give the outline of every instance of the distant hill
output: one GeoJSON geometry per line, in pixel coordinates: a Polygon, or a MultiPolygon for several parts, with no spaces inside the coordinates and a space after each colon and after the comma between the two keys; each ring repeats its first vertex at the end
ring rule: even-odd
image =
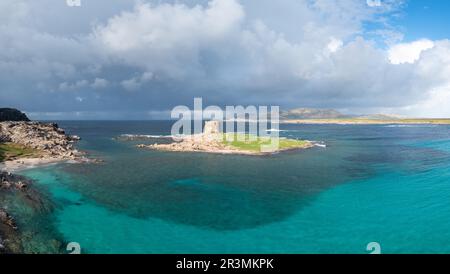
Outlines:
{"type": "Polygon", "coordinates": [[[331,109],[323,109],[303,108],[295,108],[297,109],[293,109],[286,111],[282,111],[280,114],[280,118],[283,119],[332,119],[345,118],[349,118],[349,116],[343,114],[338,111],[331,109]]]}
{"type": "Polygon", "coordinates": [[[0,122],[7,121],[30,121],[28,117],[22,112],[16,109],[10,108],[0,108],[0,122]]]}
{"type": "Polygon", "coordinates": [[[371,115],[358,116],[358,118],[365,119],[382,120],[392,120],[403,119],[408,118],[400,115],[386,114],[373,114],[371,115]]]}
{"type": "Polygon", "coordinates": [[[280,114],[280,119],[285,120],[293,120],[322,119],[358,119],[381,120],[392,120],[405,119],[406,117],[398,115],[388,114],[379,114],[357,115],[347,115],[333,109],[326,109],[304,108],[297,108],[286,111],[282,111],[280,114]]]}

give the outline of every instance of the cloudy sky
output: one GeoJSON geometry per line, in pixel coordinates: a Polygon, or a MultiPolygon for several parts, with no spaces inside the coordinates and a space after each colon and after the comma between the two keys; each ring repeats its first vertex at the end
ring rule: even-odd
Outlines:
{"type": "Polygon", "coordinates": [[[424,117],[450,117],[450,34],[447,21],[450,14],[450,2],[437,0],[197,0],[176,1],[172,0],[81,0],[81,6],[69,6],[66,0],[0,0],[0,105],[20,108],[36,119],[140,119],[161,118],[167,111],[180,104],[192,106],[194,97],[202,97],[206,105],[278,105],[283,108],[302,107],[336,108],[348,113],[391,113],[424,117]]]}

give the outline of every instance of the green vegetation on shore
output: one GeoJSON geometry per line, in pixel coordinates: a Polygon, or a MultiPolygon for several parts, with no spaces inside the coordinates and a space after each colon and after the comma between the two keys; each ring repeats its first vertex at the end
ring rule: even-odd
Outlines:
{"type": "MultiPolygon", "coordinates": [[[[263,137],[255,136],[248,134],[243,134],[225,133],[223,135],[223,139],[222,143],[224,144],[240,150],[255,152],[260,152],[263,145],[270,145],[273,137],[263,137]]],[[[279,138],[279,145],[277,150],[282,151],[282,150],[297,149],[306,148],[311,146],[311,143],[309,141],[289,139],[283,138],[279,138]]]]}
{"type": "Polygon", "coordinates": [[[38,150],[30,148],[27,147],[22,145],[11,143],[0,143],[0,162],[17,159],[17,158],[36,157],[40,155],[40,153],[38,150]]]}
{"type": "Polygon", "coordinates": [[[430,119],[418,118],[396,119],[379,119],[357,118],[336,118],[334,119],[288,119],[280,121],[284,123],[311,124],[423,124],[446,125],[450,125],[450,119],[430,119]]]}

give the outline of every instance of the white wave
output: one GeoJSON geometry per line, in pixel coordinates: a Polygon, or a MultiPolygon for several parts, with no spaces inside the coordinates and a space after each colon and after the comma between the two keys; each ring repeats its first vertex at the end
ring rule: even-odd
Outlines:
{"type": "Polygon", "coordinates": [[[314,146],[324,148],[328,147],[327,146],[326,144],[319,143],[315,143],[314,146]]]}
{"type": "Polygon", "coordinates": [[[141,139],[146,138],[151,139],[168,138],[173,138],[180,137],[182,136],[166,135],[154,135],[136,134],[123,134],[119,136],[123,138],[137,139],[141,139]]]}
{"type": "Polygon", "coordinates": [[[429,127],[437,127],[437,125],[433,125],[419,124],[399,124],[395,125],[387,125],[384,127],[393,128],[412,128],[429,127]]]}
{"type": "Polygon", "coordinates": [[[272,129],[268,129],[265,131],[270,132],[298,132],[298,130],[288,130],[272,129]]]}
{"type": "Polygon", "coordinates": [[[313,141],[307,140],[305,141],[311,142],[314,146],[318,147],[325,148],[327,147],[326,143],[322,141],[313,141]]]}

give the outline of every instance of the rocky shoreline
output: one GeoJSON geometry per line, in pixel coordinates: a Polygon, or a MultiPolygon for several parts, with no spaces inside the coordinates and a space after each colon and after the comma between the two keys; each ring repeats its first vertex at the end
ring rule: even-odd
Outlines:
{"type": "Polygon", "coordinates": [[[137,145],[138,148],[144,148],[163,151],[182,152],[200,152],[220,154],[226,154],[249,155],[264,155],[269,153],[249,151],[240,150],[224,144],[209,135],[198,134],[200,135],[196,135],[182,138],[181,139],[171,143],[165,144],[152,144],[148,145],[142,144],[137,145]]]}
{"type": "Polygon", "coordinates": [[[136,146],[139,148],[143,148],[157,150],[161,151],[182,152],[199,152],[217,154],[249,155],[250,156],[261,156],[270,155],[276,153],[311,148],[315,146],[313,143],[308,143],[301,147],[289,148],[282,148],[272,151],[267,152],[259,151],[244,150],[232,147],[232,146],[224,144],[219,141],[212,140],[208,137],[202,136],[196,136],[188,138],[183,138],[183,140],[167,144],[148,144],[150,145],[140,144],[136,146]]]}
{"type": "Polygon", "coordinates": [[[27,147],[39,150],[42,152],[43,157],[58,157],[68,159],[75,159],[82,156],[83,154],[74,148],[73,143],[81,139],[79,137],[66,135],[64,130],[54,123],[32,122],[19,121],[19,122],[10,121],[6,122],[0,122],[0,140],[3,142],[11,142],[17,144],[23,145],[27,147]]]}
{"type": "MultiPolygon", "coordinates": [[[[2,205],[0,209],[0,254],[5,253],[19,253],[23,251],[21,244],[17,225],[14,218],[8,213],[4,207],[6,205],[2,205]]],[[[27,191],[28,187],[28,183],[24,183],[24,178],[20,178],[10,173],[4,172],[0,172],[0,194],[7,192],[27,191]]]]}
{"type": "Polygon", "coordinates": [[[57,239],[49,239],[44,236],[46,242],[44,247],[37,244],[33,240],[38,232],[33,229],[27,230],[19,226],[10,208],[19,205],[26,208],[27,212],[35,212],[21,215],[19,223],[26,224],[28,219],[34,214],[45,216],[53,210],[50,201],[46,200],[44,196],[32,186],[32,182],[23,176],[15,175],[11,173],[23,169],[60,162],[82,162],[89,161],[83,152],[76,150],[73,143],[81,139],[77,136],[69,136],[58,125],[53,123],[34,122],[26,121],[0,121],[0,145],[7,146],[19,146],[33,151],[32,155],[27,157],[15,156],[6,157],[6,161],[0,163],[0,253],[62,253],[62,242],[57,239]]]}
{"type": "Polygon", "coordinates": [[[81,139],[77,136],[72,136],[66,135],[64,130],[54,123],[31,122],[23,121],[8,121],[6,122],[0,122],[0,143],[10,143],[22,146],[36,151],[34,156],[23,158],[19,157],[7,160],[0,164],[0,170],[11,171],[15,171],[29,167],[33,167],[43,165],[67,161],[78,162],[88,161],[84,153],[74,148],[74,143],[81,139]]]}
{"type": "Polygon", "coordinates": [[[40,233],[35,231],[23,228],[18,225],[18,221],[11,215],[8,209],[16,207],[12,201],[11,197],[23,207],[31,215],[22,216],[21,223],[27,223],[31,217],[36,214],[48,214],[52,212],[53,207],[49,201],[38,191],[34,188],[31,181],[22,176],[12,174],[8,172],[0,172],[0,254],[16,254],[41,252],[50,253],[61,253],[63,250],[63,242],[59,239],[49,238],[44,249],[32,240],[40,233]]]}

